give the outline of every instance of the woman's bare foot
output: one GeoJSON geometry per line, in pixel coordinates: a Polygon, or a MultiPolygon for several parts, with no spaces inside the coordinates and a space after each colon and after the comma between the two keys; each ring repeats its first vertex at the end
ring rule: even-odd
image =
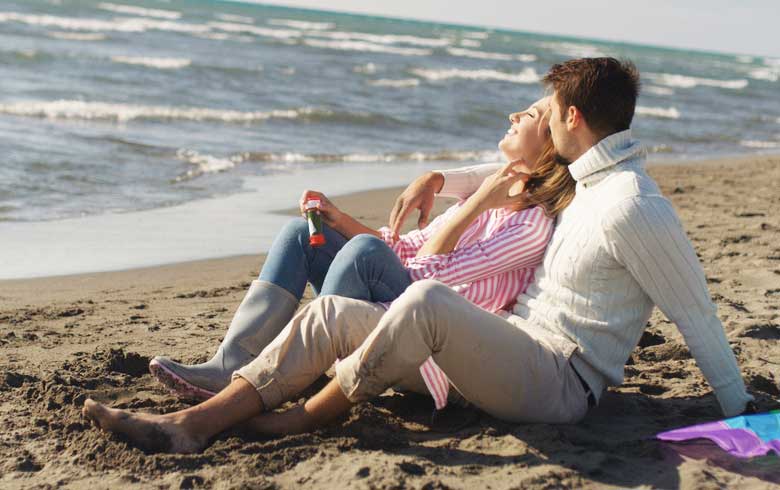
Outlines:
{"type": "Polygon", "coordinates": [[[91,399],[86,399],[82,412],[84,416],[92,421],[101,429],[105,431],[123,434],[139,447],[150,452],[189,453],[200,452],[206,445],[206,438],[196,436],[187,431],[179,419],[172,415],[160,415],[133,413],[122,410],[109,408],[91,399]]]}

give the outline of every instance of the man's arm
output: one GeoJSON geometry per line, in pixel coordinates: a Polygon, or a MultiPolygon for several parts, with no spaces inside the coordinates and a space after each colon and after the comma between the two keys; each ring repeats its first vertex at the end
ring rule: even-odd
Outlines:
{"type": "Polygon", "coordinates": [[[723,412],[727,417],[742,413],[752,398],[747,392],[733,352],[727,341],[723,327],[716,314],[717,310],[709,295],[703,270],[670,202],[659,196],[628,199],[610,213],[603,224],[606,242],[619,262],[623,264],[652,300],[669,319],[676,324],[698,365],[714,391],[723,412]]]}
{"type": "Polygon", "coordinates": [[[445,170],[436,170],[428,172],[414,180],[402,193],[396,200],[389,218],[389,226],[393,234],[397,238],[405,220],[414,210],[419,209],[418,228],[424,228],[427,224],[435,195],[465,199],[476,191],[484,179],[498,170],[503,165],[496,163],[445,170]]]}

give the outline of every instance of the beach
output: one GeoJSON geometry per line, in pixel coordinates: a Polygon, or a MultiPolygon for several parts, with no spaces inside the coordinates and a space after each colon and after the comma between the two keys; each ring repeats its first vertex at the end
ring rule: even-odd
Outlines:
{"type": "MultiPolygon", "coordinates": [[[[600,404],[578,425],[509,424],[474,411],[452,409],[443,424],[431,425],[432,400],[424,397],[389,392],[375,401],[354,407],[345,418],[315,433],[278,438],[257,437],[237,430],[219,435],[202,453],[191,455],[146,454],[117,437],[100,432],[81,417],[80,409],[87,396],[117,407],[154,412],[173,411],[187,406],[156,383],[146,371],[150,358],[161,353],[186,362],[205,361],[216,348],[248,286],[261,268],[263,255],[246,255],[111,272],[0,281],[0,416],[4,429],[0,435],[0,485],[4,488],[202,488],[532,488],[770,488],[780,484],[780,464],[774,456],[739,461],[709,443],[669,444],[652,439],[660,431],[722,418],[717,403],[676,328],[657,310],[626,366],[624,384],[605,393],[600,404]]],[[[780,157],[746,156],[709,161],[651,165],[650,171],[674,205],[705,269],[710,291],[749,388],[761,412],[779,407],[780,355],[780,157]]],[[[371,227],[383,225],[399,187],[334,197],[335,203],[371,227]]],[[[437,202],[437,213],[448,204],[437,202]]]]}

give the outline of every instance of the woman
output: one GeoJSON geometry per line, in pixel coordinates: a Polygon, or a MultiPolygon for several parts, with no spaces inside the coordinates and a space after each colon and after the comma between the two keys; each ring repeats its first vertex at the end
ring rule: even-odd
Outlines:
{"type": "MultiPolygon", "coordinates": [[[[291,224],[272,247],[267,264],[243,301],[215,358],[201,366],[181,366],[161,357],[154,359],[151,368],[156,377],[182,394],[208,397],[229,383],[231,372],[249,362],[258,350],[263,350],[253,364],[279,356],[286,342],[295,335],[294,320],[279,334],[295,307],[307,280],[322,294],[342,294],[374,302],[392,301],[415,279],[434,278],[444,282],[483,308],[498,312],[531,282],[533,268],[541,261],[553,218],[573,197],[573,183],[567,169],[555,163],[547,121],[549,100],[543,98],[524,112],[510,115],[512,125],[499,145],[509,163],[485,181],[475,194],[451,208],[429,226],[393,241],[389,230],[371,231],[324,200],[323,209],[328,238],[337,250],[334,257],[306,247],[302,227],[291,224]],[[346,244],[346,237],[360,235],[346,244]]],[[[83,412],[105,430],[122,432],[147,448],[164,433],[163,446],[151,448],[180,452],[199,450],[212,435],[254,415],[275,408],[253,402],[243,380],[234,381],[218,397],[181,412],[159,416],[135,414],[109,409],[88,399],[83,412]],[[182,420],[194,414],[201,421],[182,430],[182,420]]],[[[317,367],[295,366],[303,371],[292,377],[297,391],[302,390],[333,362],[332,356],[318,360],[317,367]]],[[[265,432],[282,433],[301,430],[302,426],[285,426],[283,418],[273,418],[271,429],[267,417],[255,428],[265,432]]]]}
{"type": "MultiPolygon", "coordinates": [[[[306,221],[299,219],[290,222],[274,241],[258,279],[253,281],[214,357],[206,363],[188,366],[164,357],[155,357],[150,364],[150,371],[163,384],[184,398],[206,399],[227,386],[234,371],[249,363],[275,338],[292,317],[308,282],[319,295],[336,295],[376,302],[390,303],[415,280],[431,278],[445,283],[479,306],[491,311],[500,311],[532,282],[534,268],[540,262],[552,229],[552,220],[573,196],[574,183],[566,169],[554,163],[546,116],[550,103],[545,97],[524,111],[510,115],[512,125],[498,145],[508,162],[512,162],[512,175],[518,200],[515,209],[490,209],[474,214],[483,192],[453,206],[425,228],[394,239],[389,229],[372,230],[338,209],[320,192],[304,191],[300,204],[302,212],[306,195],[316,195],[322,202],[320,209],[325,225],[326,245],[315,248],[309,247],[306,221]],[[525,174],[535,176],[528,184],[530,193],[521,194],[525,174]]],[[[443,406],[439,396],[437,406],[443,406]]]]}

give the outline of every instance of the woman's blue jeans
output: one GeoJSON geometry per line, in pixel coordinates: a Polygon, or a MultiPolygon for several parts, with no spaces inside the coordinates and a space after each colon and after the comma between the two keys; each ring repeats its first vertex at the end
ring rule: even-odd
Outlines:
{"type": "Polygon", "coordinates": [[[270,282],[287,290],[300,300],[308,281],[318,295],[336,295],[375,302],[389,302],[397,298],[412,282],[407,271],[393,250],[382,240],[371,235],[358,235],[349,240],[324,224],[325,245],[312,248],[309,244],[309,232],[306,220],[299,218],[288,223],[276,238],[268,254],[258,279],[270,282]]]}

